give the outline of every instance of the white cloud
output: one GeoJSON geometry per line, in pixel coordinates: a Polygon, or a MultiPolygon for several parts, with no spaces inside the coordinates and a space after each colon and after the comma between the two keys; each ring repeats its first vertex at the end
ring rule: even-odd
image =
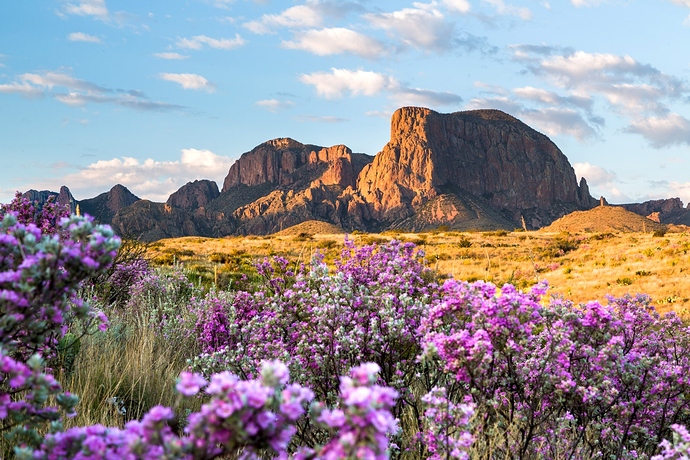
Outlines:
{"type": "Polygon", "coordinates": [[[330,73],[326,72],[318,72],[310,74],[303,74],[299,78],[302,83],[313,86],[316,90],[318,95],[328,99],[334,99],[342,97],[346,92],[353,96],[378,96],[385,95],[394,102],[398,107],[404,105],[414,105],[433,108],[445,106],[456,106],[462,102],[462,98],[456,94],[448,92],[441,92],[425,89],[409,87],[398,82],[394,77],[370,71],[332,68],[330,73]]]}
{"type": "Polygon", "coordinates": [[[295,105],[293,101],[287,100],[269,99],[264,100],[260,100],[256,102],[256,105],[272,112],[276,112],[280,110],[288,109],[295,105]]]}
{"type": "Polygon", "coordinates": [[[0,93],[10,94],[14,93],[19,94],[30,97],[42,96],[44,93],[42,89],[38,87],[32,85],[25,81],[21,82],[14,82],[6,84],[0,84],[0,93]]]}
{"type": "Polygon", "coordinates": [[[215,49],[220,49],[227,50],[237,48],[245,44],[245,40],[237,33],[233,39],[224,38],[220,39],[216,39],[203,35],[195,36],[191,38],[182,38],[177,41],[176,45],[181,48],[199,50],[205,45],[215,49]]]}
{"type": "Polygon", "coordinates": [[[63,184],[67,184],[75,196],[94,197],[118,183],[122,184],[139,197],[163,203],[169,196],[187,182],[199,179],[211,179],[220,184],[234,160],[227,157],[220,156],[211,151],[191,148],[182,149],[179,160],[169,161],[158,161],[150,158],[143,160],[131,157],[123,157],[97,161],[75,173],[54,179],[49,182],[34,185],[33,188],[46,189],[56,189],[63,184]]]}
{"type": "Polygon", "coordinates": [[[0,84],[0,93],[16,93],[28,96],[49,96],[67,105],[74,106],[80,106],[90,103],[98,103],[113,104],[133,109],[149,111],[164,111],[185,109],[182,106],[149,100],[141,91],[131,90],[127,91],[109,89],[87,81],[75,78],[70,75],[60,72],[49,72],[39,73],[27,73],[17,76],[15,81],[5,84],[0,84]]]}
{"type": "MultiPolygon", "coordinates": [[[[558,105],[540,108],[533,108],[525,107],[522,103],[504,95],[501,95],[489,98],[475,98],[470,101],[467,108],[472,109],[484,109],[489,108],[501,110],[524,121],[529,125],[549,136],[566,135],[572,136],[581,141],[597,137],[598,133],[582,115],[578,110],[558,105]]],[[[547,91],[546,95],[535,91],[532,95],[544,97],[549,100],[551,96],[547,91]]]]}
{"type": "Polygon", "coordinates": [[[642,135],[653,147],[659,148],[674,145],[690,144],[690,120],[676,113],[670,113],[660,116],[654,116],[633,120],[625,131],[642,135]]]}
{"type": "Polygon", "coordinates": [[[582,96],[561,96],[554,92],[548,91],[544,89],[527,86],[528,87],[515,88],[512,90],[515,95],[522,99],[533,101],[549,105],[558,106],[566,106],[582,108],[588,110],[592,109],[593,102],[590,97],[582,96]]]}
{"type": "Polygon", "coordinates": [[[673,3],[678,5],[690,8],[690,0],[671,0],[673,3]]]}
{"type": "Polygon", "coordinates": [[[525,7],[517,7],[512,5],[508,5],[502,0],[482,0],[482,2],[487,4],[493,7],[499,15],[507,15],[516,16],[524,20],[530,20],[532,17],[532,13],[530,9],[525,7]]]}
{"type": "Polygon", "coordinates": [[[349,119],[332,116],[322,116],[306,115],[302,115],[294,118],[296,120],[302,122],[327,123],[339,123],[349,121],[349,119]]]}
{"type": "Polygon", "coordinates": [[[102,43],[99,37],[80,32],[76,32],[74,33],[70,33],[67,37],[68,40],[74,42],[98,43],[102,43]]]}
{"type": "Polygon", "coordinates": [[[617,180],[617,176],[615,172],[603,168],[599,166],[592,165],[589,163],[585,162],[583,163],[574,163],[573,165],[578,181],[583,177],[587,180],[588,185],[597,187],[602,186],[610,186],[617,180]]]}
{"type": "Polygon", "coordinates": [[[154,55],[153,56],[161,59],[170,60],[181,60],[189,58],[189,56],[173,52],[163,52],[159,53],[154,53],[154,55]]]}
{"type": "Polygon", "coordinates": [[[430,108],[435,108],[449,106],[458,106],[462,102],[462,98],[456,94],[448,92],[439,92],[417,88],[401,87],[392,93],[391,98],[395,101],[398,106],[418,106],[430,108]]]}
{"type": "Polygon", "coordinates": [[[306,28],[317,27],[321,25],[323,20],[322,14],[311,4],[299,5],[287,9],[279,14],[270,15],[265,13],[259,20],[244,23],[243,26],[252,32],[258,34],[266,34],[275,33],[277,29],[282,27],[291,28],[306,28]]]}
{"type": "Polygon", "coordinates": [[[185,73],[181,74],[169,73],[160,73],[159,78],[163,80],[174,82],[182,86],[183,89],[202,90],[209,92],[215,91],[215,85],[202,76],[195,74],[185,73]]]}
{"type": "Polygon", "coordinates": [[[344,92],[348,92],[352,95],[356,95],[375,96],[385,90],[399,87],[397,81],[392,77],[382,74],[370,71],[341,69],[332,68],[331,73],[323,72],[317,72],[310,74],[304,74],[299,77],[300,81],[305,84],[314,86],[318,94],[328,99],[333,99],[342,97],[344,92]]]}
{"type": "Polygon", "coordinates": [[[669,188],[671,191],[671,196],[678,196],[685,204],[690,204],[690,182],[669,182],[669,188]]]}
{"type": "Polygon", "coordinates": [[[599,6],[600,4],[605,2],[607,0],[571,0],[571,2],[574,6],[579,8],[582,7],[588,7],[599,6]]]}
{"type": "Polygon", "coordinates": [[[405,45],[429,51],[439,51],[448,49],[453,46],[453,25],[445,21],[443,14],[436,8],[437,4],[433,2],[429,4],[414,3],[415,8],[407,8],[389,13],[369,14],[363,15],[373,27],[385,30],[392,38],[399,40],[405,45]]]}
{"type": "Polygon", "coordinates": [[[106,5],[105,0],[83,0],[77,3],[67,3],[63,8],[64,13],[72,15],[87,16],[91,16],[104,21],[108,19],[109,13],[106,5]]]}
{"type": "Polygon", "coordinates": [[[442,0],[443,5],[449,10],[462,13],[466,13],[470,11],[471,6],[468,0],[442,0]]]}
{"type": "Polygon", "coordinates": [[[320,56],[336,54],[349,53],[355,54],[367,58],[377,58],[384,54],[385,50],[382,44],[376,40],[352,30],[344,28],[324,28],[326,29],[311,30],[296,33],[292,41],[283,41],[282,46],[289,49],[299,49],[307,51],[320,56]]]}

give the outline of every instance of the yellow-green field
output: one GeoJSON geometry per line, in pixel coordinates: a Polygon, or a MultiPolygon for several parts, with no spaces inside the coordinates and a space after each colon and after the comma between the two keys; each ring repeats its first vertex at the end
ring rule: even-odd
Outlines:
{"type": "MultiPolygon", "coordinates": [[[[690,233],[667,233],[663,236],[654,236],[650,233],[567,233],[523,232],[449,232],[360,234],[349,236],[359,245],[384,242],[393,239],[414,242],[424,250],[429,266],[441,273],[465,280],[486,280],[500,285],[509,282],[524,289],[539,280],[549,281],[551,293],[561,295],[578,303],[593,300],[605,300],[605,296],[644,293],[650,295],[660,312],[672,310],[685,315],[690,306],[690,233]]],[[[246,271],[255,260],[274,255],[281,255],[296,263],[308,262],[316,250],[324,252],[329,263],[335,260],[343,246],[344,235],[303,233],[261,237],[230,237],[217,239],[192,237],[162,240],[149,246],[149,255],[156,265],[180,263],[210,283],[220,283],[229,276],[246,271]]]]}

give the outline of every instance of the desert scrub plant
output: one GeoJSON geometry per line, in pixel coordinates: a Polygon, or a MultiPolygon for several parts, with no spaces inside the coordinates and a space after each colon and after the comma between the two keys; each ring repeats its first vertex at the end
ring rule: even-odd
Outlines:
{"type": "Polygon", "coordinates": [[[667,231],[668,233],[668,228],[665,226],[658,228],[652,233],[652,237],[657,237],[657,238],[666,236],[667,231]]]}

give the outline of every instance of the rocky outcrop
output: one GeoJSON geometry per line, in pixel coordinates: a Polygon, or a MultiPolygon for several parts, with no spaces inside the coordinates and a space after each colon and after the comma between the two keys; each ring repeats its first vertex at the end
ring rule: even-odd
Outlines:
{"type": "Polygon", "coordinates": [[[87,214],[93,217],[98,222],[104,224],[110,224],[113,218],[120,210],[132,205],[140,199],[121,184],[117,184],[108,191],[93,198],[79,201],[80,211],[83,214],[87,214]]]}
{"type": "Polygon", "coordinates": [[[683,202],[678,198],[671,198],[667,199],[651,200],[640,203],[626,204],[622,205],[625,209],[649,218],[663,224],[683,224],[687,225],[690,221],[690,202],[687,208],[683,208],[683,202]]]}
{"type": "Polygon", "coordinates": [[[591,207],[591,199],[586,188],[578,186],[574,171],[565,156],[552,141],[515,118],[498,110],[482,110],[442,114],[424,108],[406,107],[395,111],[391,123],[391,139],[371,164],[365,167],[357,180],[357,189],[366,204],[365,218],[383,222],[394,223],[414,215],[416,209],[431,200],[457,189],[483,199],[508,220],[517,225],[523,215],[530,227],[535,228],[549,223],[568,212],[591,207]]]}
{"type": "Polygon", "coordinates": [[[236,187],[243,185],[251,187],[267,184],[288,187],[307,181],[320,180],[325,185],[337,185],[341,187],[353,186],[360,170],[369,160],[366,155],[354,154],[344,144],[327,148],[301,143],[289,138],[279,138],[264,143],[244,154],[232,166],[224,181],[222,192],[224,193],[236,187]]]}
{"type": "MultiPolygon", "coordinates": [[[[369,155],[354,153],[344,145],[324,147],[300,143],[288,137],[267,142],[242,155],[232,166],[224,182],[222,193],[207,209],[215,215],[224,214],[228,222],[233,222],[237,234],[273,233],[308,220],[322,220],[353,229],[352,219],[340,198],[346,190],[351,190],[355,186],[357,177],[364,167],[374,159],[369,155]]],[[[214,224],[215,229],[218,225],[218,219],[214,224]]]]}
{"type": "Polygon", "coordinates": [[[166,203],[168,206],[192,210],[206,207],[209,203],[220,195],[217,184],[213,181],[207,180],[197,180],[188,183],[170,196],[166,203]]]}
{"type": "Polygon", "coordinates": [[[69,206],[71,213],[75,213],[77,201],[74,198],[68,187],[63,185],[58,193],[46,190],[40,191],[30,189],[22,195],[30,200],[29,201],[36,203],[40,206],[47,202],[50,197],[52,196],[58,204],[65,206],[69,206]]]}

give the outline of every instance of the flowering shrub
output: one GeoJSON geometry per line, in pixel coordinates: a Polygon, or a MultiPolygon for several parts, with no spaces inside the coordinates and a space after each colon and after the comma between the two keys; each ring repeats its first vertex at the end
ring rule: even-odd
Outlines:
{"type": "MultiPolygon", "coordinates": [[[[0,218],[9,213],[13,213],[18,222],[25,225],[32,224],[41,230],[41,234],[52,234],[61,233],[60,221],[64,218],[69,217],[69,206],[59,204],[55,200],[55,196],[50,196],[46,202],[39,206],[23,196],[20,192],[16,192],[15,197],[10,204],[0,204],[0,218]]],[[[63,233],[60,236],[68,236],[63,233]]]]}
{"type": "MultiPolygon", "coordinates": [[[[156,406],[139,421],[129,421],[124,429],[96,426],[75,428],[46,436],[38,450],[17,449],[17,459],[103,458],[131,458],[208,459],[233,453],[244,459],[255,459],[267,457],[289,458],[288,447],[296,431],[295,424],[305,413],[305,406],[315,397],[310,390],[297,384],[288,384],[289,376],[287,368],[284,364],[275,361],[262,363],[260,378],[253,380],[242,380],[228,372],[214,374],[208,383],[201,375],[187,372],[181,375],[177,385],[178,390],[183,397],[192,397],[204,389],[211,398],[199,411],[190,415],[184,435],[179,436],[173,433],[168,424],[174,417],[173,409],[156,406]]],[[[335,429],[333,438],[324,445],[299,450],[294,459],[319,458],[387,458],[388,435],[396,429],[396,424],[390,412],[396,398],[396,391],[375,385],[378,369],[374,363],[352,369],[352,377],[342,377],[341,407],[330,411],[320,403],[313,404],[312,415],[316,422],[335,429]]]]}
{"type": "Polygon", "coordinates": [[[56,404],[67,414],[72,413],[77,400],[72,395],[63,394],[60,386],[51,375],[44,373],[42,357],[52,357],[55,353],[58,341],[65,333],[70,320],[77,319],[86,323],[100,323],[101,329],[106,327],[106,319],[103,314],[90,310],[88,304],[74,297],[80,282],[90,276],[96,274],[111,262],[119,245],[119,240],[108,227],[94,226],[89,219],[76,217],[60,220],[60,231],[44,233],[33,223],[18,223],[16,212],[11,211],[4,215],[0,224],[0,372],[0,431],[18,442],[32,443],[38,438],[37,429],[47,422],[54,422],[53,429],[59,428],[59,412],[57,407],[45,407],[49,397],[55,397],[56,404]]]}
{"type": "Polygon", "coordinates": [[[653,454],[662,440],[669,435],[672,424],[690,422],[689,357],[677,351],[689,348],[690,331],[673,313],[661,318],[651,307],[649,298],[644,296],[610,299],[607,307],[594,302],[578,307],[555,298],[548,306],[541,301],[545,286],[536,286],[528,295],[518,292],[507,284],[498,295],[493,285],[480,282],[472,284],[448,280],[444,285],[442,300],[431,308],[423,323],[425,357],[434,357],[460,385],[450,397],[452,402],[468,395],[477,407],[477,416],[473,419],[477,450],[490,445],[495,452],[522,457],[631,458],[653,454]]]}
{"type": "MultiPolygon", "coordinates": [[[[291,272],[285,260],[278,257],[274,264],[266,261],[257,267],[266,280],[267,289],[254,292],[237,291],[230,296],[211,295],[197,301],[193,306],[200,319],[197,325],[197,337],[205,352],[193,361],[194,368],[207,374],[227,368],[245,378],[253,377],[262,358],[279,359],[287,364],[296,381],[312,389],[321,400],[334,404],[337,400],[341,383],[336,379],[350,368],[365,362],[373,362],[379,365],[382,382],[398,391],[401,397],[393,412],[398,418],[406,407],[414,406],[421,413],[421,404],[411,389],[418,375],[417,357],[421,351],[421,337],[419,328],[423,314],[437,295],[438,288],[430,271],[423,264],[422,253],[415,250],[414,244],[394,241],[386,245],[358,247],[346,239],[346,246],[334,272],[330,273],[320,254],[313,259],[310,271],[291,272]]],[[[411,438],[417,429],[416,417],[412,416],[413,424],[404,438],[411,438]]]]}

